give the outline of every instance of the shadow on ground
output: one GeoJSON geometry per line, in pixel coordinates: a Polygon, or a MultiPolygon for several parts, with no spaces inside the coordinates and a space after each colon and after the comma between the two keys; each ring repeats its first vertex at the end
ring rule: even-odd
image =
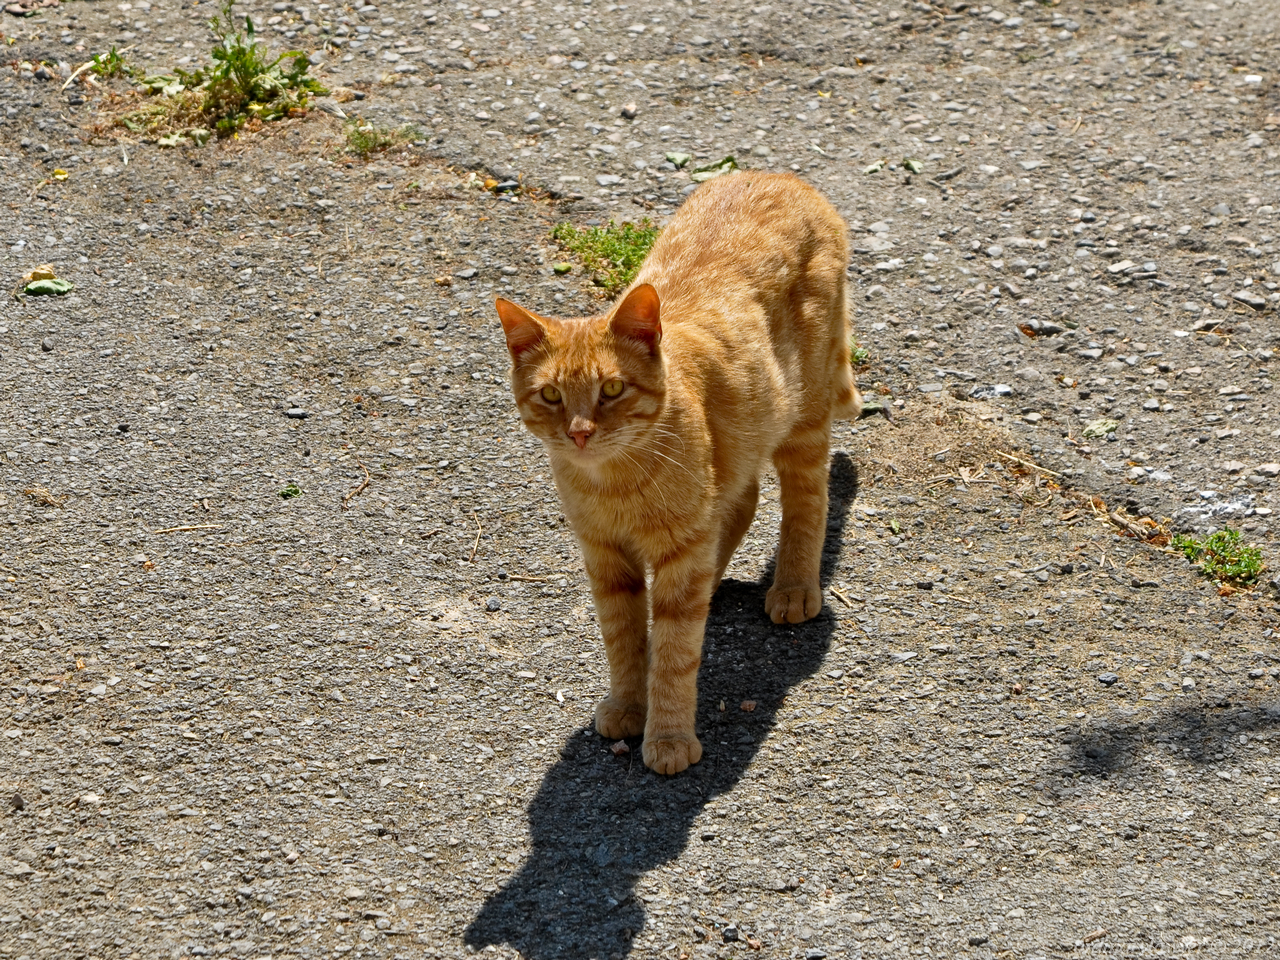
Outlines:
{"type": "MultiPolygon", "coordinates": [[[[642,766],[637,739],[629,756],[615,759],[594,729],[579,730],[562,748],[562,759],[548,772],[529,810],[533,850],[528,860],[506,886],[491,896],[464,935],[468,946],[508,943],[529,959],[625,957],[645,923],[645,910],[633,893],[637,877],[680,855],[689,841],[692,825],[707,802],[735,787],[771,729],[789,689],[819,669],[837,624],[828,607],[818,618],[796,627],[774,627],[764,614],[764,594],[773,574],[771,566],[758,584],[726,580],[714,598],[708,624],[699,689],[699,734],[705,750],[701,763],[674,778],[659,777],[642,766]],[[739,709],[745,699],[757,702],[753,713],[739,709]]],[[[834,455],[829,478],[831,504],[822,571],[824,585],[834,571],[857,481],[855,466],[847,454],[834,455]]]]}
{"type": "Polygon", "coordinates": [[[1188,703],[1162,712],[1146,720],[1112,718],[1096,721],[1068,733],[1066,737],[1067,756],[1064,764],[1051,772],[1068,783],[1075,778],[1106,778],[1124,774],[1137,767],[1144,750],[1159,749],[1162,760],[1190,762],[1201,767],[1225,762],[1242,734],[1248,736],[1280,728],[1280,704],[1265,705],[1224,701],[1211,703],[1193,701],[1187,696],[1188,703]]]}

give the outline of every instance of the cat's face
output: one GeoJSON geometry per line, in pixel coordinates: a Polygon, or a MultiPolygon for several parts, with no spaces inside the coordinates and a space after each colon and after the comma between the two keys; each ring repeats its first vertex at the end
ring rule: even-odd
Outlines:
{"type": "Polygon", "coordinates": [[[536,316],[510,302],[498,299],[497,306],[513,360],[512,389],[525,426],[543,441],[552,456],[592,471],[609,462],[625,463],[634,448],[646,440],[662,410],[665,393],[665,367],[659,346],[661,335],[656,291],[644,284],[605,316],[564,321],[536,316]]]}

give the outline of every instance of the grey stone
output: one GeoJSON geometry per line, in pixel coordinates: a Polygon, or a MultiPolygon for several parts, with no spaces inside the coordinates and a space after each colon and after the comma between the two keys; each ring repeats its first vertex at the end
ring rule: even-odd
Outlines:
{"type": "Polygon", "coordinates": [[[989,400],[1013,395],[1013,391],[1012,387],[1006,384],[994,384],[990,385],[983,385],[974,387],[969,391],[969,395],[972,399],[981,400],[989,400]]]}

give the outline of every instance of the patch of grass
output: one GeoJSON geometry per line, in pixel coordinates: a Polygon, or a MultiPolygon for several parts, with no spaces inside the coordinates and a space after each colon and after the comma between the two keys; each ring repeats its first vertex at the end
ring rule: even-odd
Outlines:
{"type": "Polygon", "coordinates": [[[850,362],[855,367],[861,367],[869,364],[870,354],[869,349],[861,345],[855,340],[850,340],[850,362]]]}
{"type": "Polygon", "coordinates": [[[287,51],[272,60],[262,44],[258,43],[251,17],[245,16],[243,33],[235,25],[231,0],[227,0],[208,24],[216,40],[211,52],[213,63],[193,71],[176,70],[175,74],[151,76],[142,81],[143,90],[163,98],[150,108],[120,117],[120,123],[134,131],[169,134],[167,145],[175,145],[185,133],[203,143],[201,132],[207,128],[220,137],[229,137],[253,120],[264,122],[305,114],[310,96],[329,92],[315,79],[306,75],[311,63],[302,51],[287,51]]]}
{"type": "Polygon", "coordinates": [[[1202,539],[1187,535],[1176,535],[1172,544],[1192,563],[1198,565],[1206,576],[1222,584],[1233,586],[1244,586],[1256,582],[1264,568],[1261,551],[1253,546],[1242,544],[1239,531],[1225,528],[1202,539]]]}
{"type": "Polygon", "coordinates": [[[638,224],[629,222],[618,224],[611,220],[607,226],[580,229],[568,223],[560,223],[552,230],[551,237],[565,250],[576,255],[592,274],[592,280],[611,296],[615,295],[631,283],[658,236],[659,229],[646,218],[638,224]]]}
{"type": "Polygon", "coordinates": [[[139,75],[142,71],[130,64],[126,57],[113,45],[108,53],[93,55],[89,72],[102,79],[113,79],[123,77],[133,77],[139,75]]]}
{"type": "Polygon", "coordinates": [[[422,138],[422,133],[417,127],[407,124],[394,128],[380,127],[360,121],[352,121],[347,124],[345,135],[347,152],[366,160],[372,155],[422,138]]]}
{"type": "Polygon", "coordinates": [[[302,493],[301,489],[294,483],[289,483],[278,492],[279,497],[285,500],[300,496],[302,493]]]}
{"type": "Polygon", "coordinates": [[[188,131],[194,133],[198,142],[202,142],[201,132],[207,140],[208,130],[203,127],[202,98],[199,92],[184,89],[172,95],[158,97],[140,109],[121,115],[116,122],[132,132],[164,138],[180,137],[188,131]]]}

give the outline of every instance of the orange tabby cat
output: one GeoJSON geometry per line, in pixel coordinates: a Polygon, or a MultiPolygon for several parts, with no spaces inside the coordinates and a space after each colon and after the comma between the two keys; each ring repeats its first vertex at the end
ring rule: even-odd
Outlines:
{"type": "Polygon", "coordinates": [[[743,172],[711,180],[692,195],[661,234],[625,296],[603,316],[568,321],[538,316],[502,298],[496,304],[513,360],[512,383],[521,418],[547,449],[561,501],[582,548],[610,665],[611,691],[596,709],[596,729],[611,740],[644,733],[643,761],[658,773],[675,774],[701,759],[702,748],[695,734],[696,682],[710,600],[757,509],[760,475],[771,458],[780,479],[782,520],[775,577],[764,604],[774,623],[797,623],[816,616],[823,604],[819,572],[826,522],[829,443],[833,418],[855,418],[861,405],[850,365],[849,309],[846,292],[847,228],[840,216],[816,191],[791,175],[743,172]]]}

